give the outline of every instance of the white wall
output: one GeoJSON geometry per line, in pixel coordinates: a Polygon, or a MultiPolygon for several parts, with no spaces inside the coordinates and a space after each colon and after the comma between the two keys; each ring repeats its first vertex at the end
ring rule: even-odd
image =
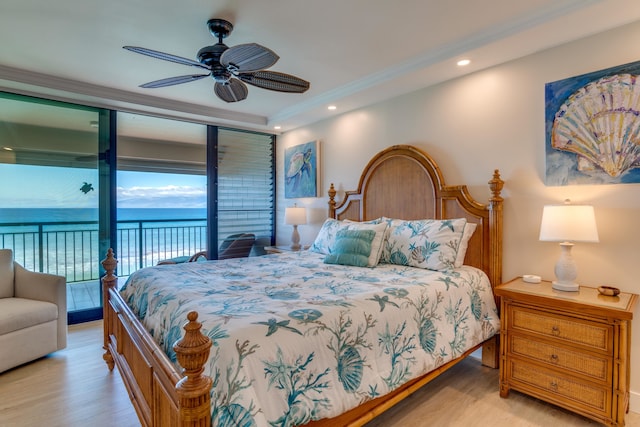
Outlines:
{"type": "MultiPolygon", "coordinates": [[[[640,293],[640,184],[547,187],[544,183],[545,167],[544,83],[640,60],[640,21],[614,30],[570,43],[439,85],[289,132],[279,137],[277,153],[278,169],[282,171],[284,148],[317,139],[322,141],[322,188],[325,195],[331,181],[341,191],[357,189],[360,171],[374,154],[393,144],[412,144],[428,152],[440,166],[446,183],[452,185],[466,183],[475,199],[486,202],[489,196],[487,182],[497,167],[506,183],[504,191],[504,257],[503,280],[524,274],[536,274],[553,279],[553,266],[559,254],[557,244],[537,241],[543,204],[559,203],[567,197],[574,203],[587,203],[595,206],[600,238],[599,244],[577,244],[573,251],[579,270],[578,282],[588,285],[610,284],[628,292],[640,293]]],[[[278,224],[282,224],[284,207],[297,203],[310,208],[310,224],[299,227],[303,243],[311,243],[327,214],[327,197],[292,200],[284,200],[282,174],[278,178],[278,224]]],[[[636,362],[631,369],[631,410],[640,413],[640,365],[636,362]]],[[[632,342],[632,360],[640,361],[640,309],[636,308],[632,342]]],[[[286,245],[290,240],[290,226],[279,225],[278,242],[286,245]]]]}

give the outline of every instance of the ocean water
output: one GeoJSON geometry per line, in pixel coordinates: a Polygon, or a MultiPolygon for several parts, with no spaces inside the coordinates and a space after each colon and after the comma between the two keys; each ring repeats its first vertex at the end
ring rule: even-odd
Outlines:
{"type": "MultiPolygon", "coordinates": [[[[99,257],[105,254],[97,254],[98,240],[98,209],[30,209],[0,208],[0,247],[13,249],[16,260],[28,268],[65,276],[68,282],[91,280],[98,277],[99,257]],[[40,246],[45,255],[42,261],[37,260],[40,246]]],[[[182,209],[126,208],[117,210],[119,270],[121,275],[127,275],[139,268],[156,264],[159,260],[197,252],[206,246],[206,209],[182,209]]]]}
{"type": "MultiPolygon", "coordinates": [[[[9,223],[13,224],[63,222],[73,222],[98,221],[98,210],[85,208],[35,208],[31,209],[19,208],[0,208],[0,225],[9,223]]],[[[165,220],[188,219],[206,219],[206,209],[202,208],[123,208],[117,210],[117,221],[145,220],[165,220]]]]}

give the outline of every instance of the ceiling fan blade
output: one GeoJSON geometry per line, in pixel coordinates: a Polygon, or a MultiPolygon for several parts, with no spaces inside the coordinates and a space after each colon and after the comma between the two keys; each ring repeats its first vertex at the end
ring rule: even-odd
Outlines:
{"type": "Polygon", "coordinates": [[[194,60],[162,52],[140,47],[132,46],[123,46],[124,49],[137,53],[145,55],[159,59],[181,64],[191,66],[207,69],[208,70],[210,68],[194,60]]]}
{"type": "Polygon", "coordinates": [[[210,76],[210,74],[201,74],[197,75],[189,75],[172,77],[154,81],[143,84],[138,87],[145,88],[156,88],[170,86],[189,82],[199,80],[206,77],[210,76]]]}
{"type": "Polygon", "coordinates": [[[310,87],[310,83],[302,79],[292,75],[278,72],[268,71],[259,71],[251,73],[240,73],[237,77],[246,83],[262,88],[276,91],[285,92],[303,93],[310,87]]]}
{"type": "Polygon", "coordinates": [[[268,68],[273,65],[278,61],[279,57],[275,52],[265,47],[255,43],[247,43],[228,48],[220,57],[220,63],[233,73],[251,72],[268,68]]]}
{"type": "Polygon", "coordinates": [[[214,89],[216,95],[221,99],[228,103],[240,101],[245,99],[248,94],[248,90],[246,85],[240,81],[232,77],[227,83],[222,83],[216,82],[214,89]]]}

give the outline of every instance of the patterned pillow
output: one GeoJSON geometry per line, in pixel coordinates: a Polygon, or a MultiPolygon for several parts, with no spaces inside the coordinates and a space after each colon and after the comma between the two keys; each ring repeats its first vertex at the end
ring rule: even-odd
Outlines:
{"type": "Polygon", "coordinates": [[[357,221],[346,219],[342,221],[345,223],[351,223],[370,224],[379,224],[383,222],[383,218],[381,217],[382,218],[377,218],[372,220],[362,221],[357,221]]]}
{"type": "Polygon", "coordinates": [[[474,223],[467,222],[464,227],[462,236],[457,252],[456,259],[454,264],[455,268],[459,268],[463,265],[469,241],[476,229],[478,224],[474,223]]]}
{"type": "Polygon", "coordinates": [[[369,258],[368,266],[373,267],[377,265],[380,259],[382,252],[385,233],[387,226],[387,222],[375,223],[369,223],[346,221],[340,221],[333,219],[327,219],[324,223],[319,233],[314,242],[308,250],[327,255],[333,253],[338,231],[343,229],[356,230],[372,230],[376,232],[372,242],[372,249],[369,258]]]}
{"type": "Polygon", "coordinates": [[[375,230],[352,230],[344,228],[338,231],[335,244],[332,253],[325,256],[324,262],[328,264],[335,264],[348,265],[362,267],[366,267],[369,262],[369,258],[372,248],[372,242],[376,234],[375,230]]]}
{"type": "Polygon", "coordinates": [[[393,220],[388,220],[391,226],[386,239],[382,262],[401,265],[405,265],[433,270],[447,270],[455,268],[455,263],[466,220],[464,217],[459,219],[433,220],[415,220],[411,221],[393,220]]]}
{"type": "Polygon", "coordinates": [[[330,218],[323,223],[323,224],[313,244],[309,247],[309,251],[327,255],[330,253],[330,248],[335,244],[336,234],[344,226],[343,222],[330,218]]]}
{"type": "Polygon", "coordinates": [[[406,220],[387,218],[389,217],[382,217],[382,221],[387,224],[387,228],[385,234],[382,251],[380,259],[380,262],[389,263],[390,257],[390,248],[388,244],[388,238],[390,234],[397,227],[407,221],[406,220]]]}

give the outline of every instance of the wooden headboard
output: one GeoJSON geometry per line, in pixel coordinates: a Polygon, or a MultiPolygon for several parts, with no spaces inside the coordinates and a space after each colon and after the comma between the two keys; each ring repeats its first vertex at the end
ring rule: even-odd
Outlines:
{"type": "Polygon", "coordinates": [[[358,221],[372,220],[383,216],[407,220],[431,218],[435,219],[464,218],[479,225],[470,241],[464,263],[484,270],[494,287],[501,283],[502,269],[502,227],[503,199],[500,195],[504,183],[500,178],[499,171],[495,170],[489,185],[492,195],[487,204],[480,203],[472,198],[465,185],[446,186],[440,169],[431,157],[416,147],[405,145],[394,145],[380,152],[371,159],[362,173],[357,190],[346,192],[343,199],[339,204],[335,201],[336,191],[332,183],[329,192],[329,218],[348,219],[358,221]]]}

